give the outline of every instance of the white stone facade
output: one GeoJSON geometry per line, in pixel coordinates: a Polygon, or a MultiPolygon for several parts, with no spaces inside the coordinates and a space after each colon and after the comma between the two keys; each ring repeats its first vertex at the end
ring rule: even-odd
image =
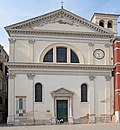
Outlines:
{"type": "Polygon", "coordinates": [[[7,65],[9,68],[9,92],[8,97],[9,101],[8,114],[8,124],[52,124],[56,123],[57,118],[58,114],[57,101],[67,101],[67,113],[66,111],[67,118],[67,122],[72,123],[79,123],[110,122],[110,119],[113,113],[114,98],[113,91],[113,79],[111,73],[114,67],[113,64],[113,47],[110,39],[115,35],[108,30],[100,27],[80,17],[75,15],[68,11],[64,9],[60,9],[51,13],[13,25],[6,27],[7,32],[9,33],[10,49],[10,59],[7,65]],[[67,51],[66,63],[57,63],[56,47],[65,47],[67,51]],[[36,83],[42,84],[42,102],[35,102],[35,87],[36,83]],[[81,98],[81,85],[86,83],[87,87],[87,101],[82,103],[81,98]],[[46,54],[50,49],[53,49],[53,62],[44,62],[44,58],[46,54]],[[80,63],[71,63],[71,49],[77,56],[80,63]],[[20,99],[22,99],[22,108],[20,108],[20,99]]]}

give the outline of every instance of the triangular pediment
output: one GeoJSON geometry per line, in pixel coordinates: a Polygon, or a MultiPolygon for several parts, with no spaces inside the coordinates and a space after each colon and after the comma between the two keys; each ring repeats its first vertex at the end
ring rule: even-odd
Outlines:
{"type": "Polygon", "coordinates": [[[64,88],[61,88],[57,90],[51,92],[52,96],[72,96],[73,94],[74,93],[64,88]]]}
{"type": "Polygon", "coordinates": [[[7,26],[6,29],[7,31],[12,30],[35,30],[39,31],[44,30],[50,30],[55,31],[53,30],[63,31],[67,31],[88,32],[92,32],[108,34],[112,34],[112,32],[107,29],[101,27],[85,19],[70,12],[64,9],[60,9],[55,11],[38,17],[21,22],[13,25],[7,26]]]}

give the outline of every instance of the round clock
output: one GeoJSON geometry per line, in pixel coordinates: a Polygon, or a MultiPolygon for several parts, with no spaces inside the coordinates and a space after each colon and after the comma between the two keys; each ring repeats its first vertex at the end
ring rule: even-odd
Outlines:
{"type": "Polygon", "coordinates": [[[105,52],[101,49],[97,49],[93,52],[93,56],[97,59],[103,59],[105,55],[105,52]]]}

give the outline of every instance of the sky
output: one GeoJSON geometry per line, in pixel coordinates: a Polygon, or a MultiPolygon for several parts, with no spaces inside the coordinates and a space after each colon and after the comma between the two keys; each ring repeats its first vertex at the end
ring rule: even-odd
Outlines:
{"type": "MultiPolygon", "coordinates": [[[[61,2],[62,0],[0,0],[0,43],[9,54],[9,48],[8,35],[4,28],[5,27],[9,25],[17,23],[28,19],[32,18],[57,10],[61,8],[61,2]]],[[[120,0],[63,0],[64,3],[63,5],[65,9],[84,18],[88,20],[90,20],[93,14],[95,13],[120,14],[120,0]]],[[[118,34],[120,37],[120,24],[119,22],[118,30],[118,34]]],[[[118,20],[120,23],[120,16],[118,20]]]]}

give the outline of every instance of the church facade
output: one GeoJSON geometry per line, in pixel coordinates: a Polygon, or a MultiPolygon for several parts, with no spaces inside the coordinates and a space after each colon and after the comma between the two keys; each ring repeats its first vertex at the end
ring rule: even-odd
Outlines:
{"type": "Polygon", "coordinates": [[[111,118],[114,113],[114,84],[113,80],[112,73],[114,67],[113,62],[113,38],[117,32],[117,24],[116,26],[117,17],[116,15],[94,14],[90,22],[85,19],[62,8],[61,9],[54,11],[44,15],[9,26],[5,28],[9,35],[9,41],[10,51],[9,62],[6,64],[9,68],[8,114],[7,124],[54,124],[59,123],[60,119],[64,122],[73,123],[84,123],[107,122],[111,122],[111,118]],[[102,26],[107,25],[104,27],[102,26]]]}

